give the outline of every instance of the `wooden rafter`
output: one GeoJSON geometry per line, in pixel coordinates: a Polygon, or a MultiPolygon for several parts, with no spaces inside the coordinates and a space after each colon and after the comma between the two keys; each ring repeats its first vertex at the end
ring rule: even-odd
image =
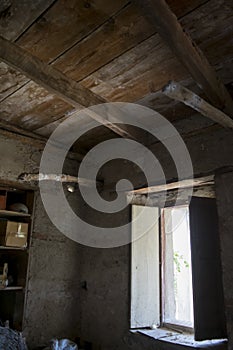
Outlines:
{"type": "Polygon", "coordinates": [[[39,140],[43,142],[46,142],[46,138],[45,138],[42,136],[28,130],[26,130],[18,126],[16,126],[12,124],[2,120],[0,120],[0,128],[11,132],[14,133],[27,137],[37,140],[39,140]]]}
{"type": "Polygon", "coordinates": [[[177,101],[179,101],[192,108],[200,113],[206,117],[223,126],[229,128],[233,128],[233,121],[230,117],[220,110],[213,106],[191,91],[180,84],[176,82],[171,82],[165,86],[162,91],[165,95],[177,101]]]}
{"type": "Polygon", "coordinates": [[[219,79],[214,69],[212,68],[207,59],[201,51],[195,44],[190,37],[184,30],[173,13],[170,9],[165,0],[135,0],[140,9],[153,25],[164,41],[186,68],[193,78],[202,89],[212,104],[217,107],[225,111],[228,115],[233,116],[233,103],[232,99],[224,85],[219,79]]]}
{"type": "MultiPolygon", "coordinates": [[[[107,102],[107,101],[75,81],[71,79],[55,68],[45,63],[22,48],[0,36],[0,60],[11,66],[43,87],[51,93],[55,94],[68,103],[78,109],[107,102]]],[[[122,137],[134,139],[134,137],[123,128],[116,124],[109,121],[106,124],[106,120],[102,116],[90,111],[89,116],[122,137]]],[[[115,122],[117,123],[116,117],[115,122]]]]}

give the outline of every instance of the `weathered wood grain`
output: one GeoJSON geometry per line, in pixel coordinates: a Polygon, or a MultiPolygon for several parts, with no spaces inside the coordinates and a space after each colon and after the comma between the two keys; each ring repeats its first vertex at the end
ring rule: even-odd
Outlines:
{"type": "MultiPolygon", "coordinates": [[[[124,0],[111,2],[103,0],[97,0],[90,3],[73,0],[68,2],[52,0],[42,0],[34,2],[27,0],[20,3],[16,0],[10,1],[11,5],[3,17],[0,15],[0,35],[11,40],[15,40],[31,23],[35,22],[17,41],[20,45],[29,51],[47,62],[52,61],[57,57],[94,30],[108,19],[108,17],[113,15],[125,5],[128,1],[124,0]],[[49,6],[52,6],[37,21],[36,19],[49,6]]],[[[22,86],[28,81],[24,76],[18,73],[15,78],[15,71],[9,68],[7,73],[9,80],[7,87],[4,91],[4,95],[0,96],[0,100],[10,95],[15,90],[22,86]]],[[[4,66],[5,71],[7,66],[4,66]]]]}
{"type": "Polygon", "coordinates": [[[67,114],[67,110],[68,111],[74,110],[74,108],[56,96],[51,94],[45,89],[41,87],[37,84],[31,81],[16,92],[9,98],[2,102],[0,106],[1,114],[1,118],[15,124],[20,121],[20,125],[25,128],[29,130],[34,130],[41,127],[44,123],[51,122],[58,119],[67,114]],[[24,103],[20,103],[21,100],[24,103]]]}
{"type": "MultiPolygon", "coordinates": [[[[18,69],[21,72],[52,93],[56,94],[62,99],[74,107],[80,109],[80,106],[87,107],[92,105],[99,104],[106,102],[105,100],[91,92],[80,84],[68,78],[62,73],[51,66],[48,65],[18,46],[0,36],[0,59],[14,68],[18,69]]],[[[118,121],[116,117],[114,122],[108,121],[101,115],[87,109],[86,112],[90,117],[122,137],[134,139],[134,137],[127,131],[127,127],[121,127],[117,125],[118,121]]]]}
{"type": "Polygon", "coordinates": [[[22,47],[45,62],[49,62],[53,60],[79,41],[84,38],[96,29],[117,12],[123,8],[128,2],[128,0],[109,1],[105,0],[82,1],[72,0],[66,1],[62,0],[58,0],[50,10],[45,13],[42,17],[38,19],[32,27],[16,42],[22,47]]]}
{"type": "MultiPolygon", "coordinates": [[[[157,34],[153,36],[85,79],[83,83],[97,93],[103,96],[109,100],[119,101],[120,100],[128,100],[133,101],[137,100],[153,91],[159,91],[162,87],[162,81],[166,83],[177,75],[177,81],[189,78],[189,74],[175,58],[171,51],[164,46],[157,34]]],[[[180,21],[186,31],[191,33],[194,41],[197,42],[204,53],[210,61],[212,65],[221,65],[220,69],[224,70],[224,63],[232,59],[233,51],[233,7],[232,3],[221,0],[212,0],[186,16],[180,21]],[[221,53],[224,52],[224,57],[221,53]]]]}
{"type": "MultiPolygon", "coordinates": [[[[56,67],[74,79],[79,80],[83,79],[91,73],[95,71],[122,54],[151,36],[151,35],[155,33],[155,29],[137,8],[133,2],[116,15],[111,17],[105,24],[101,26],[91,34],[81,41],[53,63],[56,67]]],[[[191,0],[179,2],[174,0],[170,0],[169,3],[171,7],[179,18],[185,15],[185,14],[199,6],[205,2],[205,0],[191,0]]]]}
{"type": "MultiPolygon", "coordinates": [[[[159,91],[154,93],[150,93],[145,96],[137,101],[135,103],[141,104],[155,110],[160,113],[170,121],[174,121],[178,119],[189,118],[193,113],[191,108],[177,101],[170,99],[164,95],[159,91]]],[[[227,85],[233,82],[233,58],[228,60],[220,62],[214,66],[221,80],[227,85]]],[[[204,97],[203,91],[198,87],[192,79],[186,79],[179,82],[183,85],[197,94],[201,97],[204,97]]]]}
{"type": "Polygon", "coordinates": [[[157,31],[164,41],[182,63],[193,78],[203,89],[206,95],[213,104],[217,107],[222,108],[231,115],[233,115],[233,101],[231,97],[222,82],[218,78],[214,70],[209,63],[207,59],[188,34],[184,32],[183,28],[172,11],[164,0],[158,0],[154,2],[151,0],[136,0],[136,2],[143,11],[147,17],[154,25],[157,31]]]}
{"type": "Polygon", "coordinates": [[[223,126],[229,128],[233,129],[233,120],[227,115],[207,102],[191,91],[180,84],[175,82],[171,82],[162,89],[163,93],[167,96],[183,103],[189,106],[200,113],[206,117],[223,126]]]}
{"type": "Polygon", "coordinates": [[[17,0],[6,0],[1,2],[0,7],[0,35],[4,37],[9,40],[16,40],[43,12],[55,2],[55,0],[38,0],[34,1],[28,0],[21,1],[17,0]]]}
{"type": "Polygon", "coordinates": [[[38,173],[36,174],[24,173],[19,175],[18,179],[22,181],[22,182],[47,181],[55,181],[63,183],[76,183],[82,186],[88,186],[86,187],[96,186],[98,182],[89,179],[78,177],[73,176],[65,174],[48,174],[38,173]]]}
{"type": "Polygon", "coordinates": [[[48,65],[36,57],[32,55],[25,50],[7,40],[0,36],[0,59],[4,62],[16,69],[52,93],[56,94],[75,107],[79,108],[81,105],[86,107],[95,104],[104,102],[104,100],[76,82],[66,77],[63,73],[48,65]]]}
{"type": "MultiPolygon", "coordinates": [[[[166,193],[166,202],[164,203],[164,193],[150,194],[149,197],[145,195],[136,194],[127,196],[127,200],[128,204],[135,205],[157,206],[161,207],[189,204],[190,190],[188,189],[179,189],[179,192],[176,188],[176,190],[171,190],[166,193]]],[[[215,198],[215,192],[214,185],[208,185],[206,186],[202,186],[193,188],[193,196],[197,197],[208,198],[215,198]]]]}
{"type": "MultiPolygon", "coordinates": [[[[114,58],[151,35],[154,30],[141,14],[136,11],[135,7],[131,4],[115,15],[94,31],[82,41],[78,42],[73,48],[63,55],[53,64],[58,68],[62,70],[72,78],[78,80],[91,73],[114,58]]],[[[73,2],[68,3],[64,11],[62,11],[62,2],[58,2],[40,20],[32,26],[32,27],[19,41],[20,44],[36,54],[41,58],[49,61],[49,56],[45,57],[43,52],[49,46],[49,50],[53,50],[54,44],[56,49],[62,45],[59,40],[54,40],[57,33],[51,33],[53,25],[57,29],[56,25],[60,26],[59,19],[64,17],[65,13],[71,11],[73,2]],[[46,41],[44,35],[47,30],[46,41]],[[56,19],[52,18],[56,15],[56,19]]],[[[2,108],[5,118],[20,119],[24,117],[20,112],[14,116],[10,109],[14,104],[18,104],[16,99],[21,99],[24,94],[25,100],[24,106],[26,115],[26,106],[28,106],[28,116],[34,116],[34,124],[28,124],[28,128],[34,127],[40,127],[43,123],[46,124],[46,118],[48,123],[53,122],[54,117],[57,113],[59,119],[62,112],[63,108],[59,111],[57,109],[53,110],[53,106],[57,106],[57,100],[53,102],[48,95],[45,99],[45,104],[48,108],[47,99],[51,100],[50,109],[50,114],[51,118],[47,117],[46,110],[39,106],[36,114],[34,111],[34,103],[30,104],[31,87],[27,88],[23,88],[23,94],[19,90],[16,95],[11,97],[2,108]]],[[[183,16],[190,11],[204,3],[204,0],[189,0],[178,2],[175,0],[169,0],[169,4],[179,17],[183,16]]],[[[72,29],[79,39],[86,27],[82,21],[72,29]]],[[[84,14],[91,9],[82,9],[80,16],[84,14]]],[[[76,4],[77,11],[83,4],[76,4]]],[[[91,21],[93,20],[93,16],[91,16],[91,21]]],[[[58,31],[62,29],[59,26],[58,31]]],[[[68,31],[66,35],[70,35],[68,31]]],[[[5,96],[8,94],[6,90],[5,96]]],[[[117,6],[112,4],[111,6],[117,6]]],[[[55,55],[55,52],[51,57],[55,55]]]]}
{"type": "MultiPolygon", "coordinates": [[[[155,35],[126,52],[89,76],[83,83],[92,88],[96,93],[101,94],[107,99],[115,101],[137,101],[144,96],[154,96],[154,91],[160,90],[170,79],[182,80],[188,78],[186,72],[160,40],[156,41],[159,35],[155,35]]],[[[233,24],[232,7],[231,2],[212,0],[182,18],[181,23],[204,52],[211,63],[217,67],[225,82],[233,81],[232,66],[233,44],[233,24]]],[[[36,96],[40,95],[35,84],[34,92],[29,88],[24,88],[23,93],[17,92],[0,105],[0,115],[7,119],[11,120],[31,129],[37,129],[48,123],[53,123],[67,113],[71,112],[73,108],[62,101],[58,102],[57,98],[48,94],[44,98],[38,99],[38,107],[35,101],[36,96]]],[[[92,50],[89,58],[85,54],[85,44],[76,62],[82,74],[89,74],[93,68],[92,50]],[[83,57],[86,64],[82,67],[81,57],[83,57]]],[[[188,116],[189,108],[183,107],[176,108],[171,103],[166,111],[166,100],[163,100],[161,109],[167,117],[176,118],[188,116]]],[[[106,36],[100,35],[98,29],[91,34],[92,42],[99,38],[105,40],[103,48],[110,44],[107,40],[108,32],[106,32],[106,36]]],[[[120,36],[115,35],[118,29],[117,24],[121,23],[117,15],[113,34],[116,43],[110,43],[115,48],[118,40],[123,43],[120,36]]],[[[130,42],[137,29],[130,28],[129,37],[123,39],[130,42]]],[[[154,98],[149,104],[155,109],[161,100],[154,98]]],[[[75,62],[74,56],[69,67],[70,74],[79,74],[71,67],[75,62]]],[[[184,5],[182,1],[173,1],[174,5],[181,9],[184,5]]],[[[99,52],[93,52],[97,59],[99,52]]],[[[87,44],[86,48],[90,47],[91,41],[87,44]]],[[[69,50],[64,56],[69,56],[69,50]]],[[[123,15],[127,8],[119,16],[123,15]]],[[[193,2],[189,1],[190,7],[193,2]]],[[[69,62],[67,57],[67,67],[69,62]]],[[[174,7],[174,12],[177,13],[174,7]]]]}
{"type": "Polygon", "coordinates": [[[182,188],[181,189],[201,186],[212,185],[214,182],[214,175],[208,175],[210,176],[199,177],[201,178],[188,179],[184,179],[177,182],[174,182],[166,184],[151,186],[146,188],[136,189],[138,190],[129,191],[128,194],[138,194],[143,195],[141,194],[156,193],[182,188]]]}
{"type": "Polygon", "coordinates": [[[4,63],[0,61],[0,101],[1,101],[8,96],[24,85],[28,80],[28,79],[17,71],[11,68],[4,63]]]}

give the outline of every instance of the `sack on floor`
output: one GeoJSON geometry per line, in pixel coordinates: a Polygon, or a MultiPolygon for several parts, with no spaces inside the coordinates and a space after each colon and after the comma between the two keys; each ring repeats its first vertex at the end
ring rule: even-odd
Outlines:
{"type": "Polygon", "coordinates": [[[18,350],[27,350],[27,347],[25,341],[20,333],[13,330],[7,327],[0,327],[0,349],[3,350],[13,350],[11,349],[18,350]]]}
{"type": "Polygon", "coordinates": [[[58,339],[54,340],[53,341],[51,348],[53,350],[78,350],[78,346],[73,342],[67,339],[57,340],[58,339]]]}

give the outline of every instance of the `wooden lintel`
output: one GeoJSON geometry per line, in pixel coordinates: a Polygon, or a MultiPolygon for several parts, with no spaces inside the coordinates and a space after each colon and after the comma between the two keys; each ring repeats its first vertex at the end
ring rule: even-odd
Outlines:
{"type": "MultiPolygon", "coordinates": [[[[148,196],[144,194],[139,194],[127,195],[127,203],[132,205],[149,206],[156,206],[161,207],[172,206],[177,205],[188,204],[190,200],[190,194],[188,190],[184,188],[178,191],[177,189],[171,190],[167,192],[165,198],[163,193],[161,192],[155,194],[151,194],[148,196]]],[[[215,192],[214,185],[206,185],[204,186],[194,187],[192,196],[199,197],[211,198],[215,198],[215,192]]]]}
{"type": "Polygon", "coordinates": [[[162,92],[167,96],[177,101],[179,101],[192,108],[200,113],[206,117],[225,127],[229,128],[233,128],[233,119],[220,110],[213,106],[197,95],[177,82],[170,82],[163,88],[162,92]]]}
{"type": "Polygon", "coordinates": [[[215,71],[199,48],[196,45],[191,38],[185,31],[180,24],[175,15],[170,9],[165,0],[135,0],[143,13],[154,26],[157,31],[164,41],[177,57],[200,87],[202,88],[205,94],[213,105],[227,113],[228,115],[233,116],[233,101],[225,86],[224,85],[217,76],[215,71]]]}
{"type": "Polygon", "coordinates": [[[181,189],[195,187],[207,185],[210,185],[214,183],[214,175],[209,175],[203,177],[190,179],[186,179],[175,182],[164,184],[152,186],[134,190],[132,191],[128,191],[127,194],[141,194],[139,195],[145,194],[156,193],[177,189],[181,189]]]}
{"type": "MultiPolygon", "coordinates": [[[[107,102],[105,99],[97,95],[79,83],[69,78],[61,72],[52,66],[45,63],[19,46],[0,36],[0,60],[17,70],[44,88],[51,93],[55,94],[65,101],[79,110],[85,107],[89,107],[93,105],[101,104],[107,102]]],[[[126,128],[122,128],[114,123],[108,122],[100,115],[96,113],[90,113],[90,117],[122,137],[134,139],[134,138],[131,134],[127,132],[126,128]]]]}

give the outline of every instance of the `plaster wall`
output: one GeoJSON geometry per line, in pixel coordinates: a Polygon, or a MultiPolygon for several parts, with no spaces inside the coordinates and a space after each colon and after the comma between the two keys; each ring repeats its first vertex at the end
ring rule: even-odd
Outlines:
{"type": "MultiPolygon", "coordinates": [[[[80,257],[79,256],[80,249],[78,244],[70,240],[60,233],[50,221],[43,207],[38,189],[37,189],[35,193],[34,219],[29,257],[28,286],[25,309],[25,314],[23,332],[26,337],[30,349],[48,345],[50,340],[57,337],[67,337],[73,339],[77,336],[80,323],[80,309],[79,286],[80,277],[79,272],[80,257]]],[[[24,172],[35,173],[39,172],[39,165],[41,152],[31,146],[23,144],[16,140],[8,139],[0,135],[0,182],[5,180],[15,182],[17,182],[18,175],[24,172]]],[[[65,170],[71,174],[77,167],[77,163],[69,160],[65,165],[65,170]]]]}
{"type": "MultiPolygon", "coordinates": [[[[155,342],[147,337],[140,335],[133,335],[129,332],[130,306],[130,245],[109,249],[98,249],[82,246],[67,239],[51,224],[44,210],[38,193],[36,193],[35,208],[35,217],[33,230],[29,269],[29,284],[25,316],[25,325],[24,332],[31,348],[48,344],[49,339],[57,336],[61,337],[65,336],[71,338],[77,336],[93,344],[93,349],[104,350],[131,349],[135,350],[152,349],[164,349],[168,346],[161,342],[155,342]]],[[[218,168],[233,165],[233,140],[231,131],[221,130],[188,138],[186,141],[192,160],[195,174],[211,172],[218,168]]],[[[227,310],[226,316],[228,324],[229,338],[233,338],[231,298],[233,291],[232,283],[233,278],[231,249],[232,245],[230,216],[233,199],[230,189],[231,179],[217,181],[217,200],[219,212],[220,232],[223,252],[222,257],[224,273],[224,287],[227,310]]],[[[4,137],[0,136],[0,157],[1,161],[0,178],[15,181],[21,172],[37,172],[41,153],[35,149],[4,137]]],[[[92,212],[90,217],[94,222],[111,226],[120,224],[128,219],[130,214],[129,209],[116,216],[110,215],[106,218],[97,216],[92,212]]],[[[165,168],[167,180],[177,176],[169,157],[160,146],[156,145],[152,148],[165,168]]],[[[105,167],[101,174],[106,184],[113,181],[124,173],[124,168],[105,167]]],[[[142,185],[144,180],[135,168],[131,168],[125,164],[127,174],[134,180],[134,184],[142,185]]],[[[76,162],[70,162],[67,166],[67,172],[72,173],[77,167],[76,162]]],[[[81,202],[83,216],[87,219],[89,215],[87,207],[81,202]]],[[[178,349],[180,346],[168,345],[172,349],[178,349]]],[[[232,350],[231,340],[229,347],[232,350]]],[[[77,207],[81,204],[76,202],[77,207]]]]}
{"type": "MultiPolygon", "coordinates": [[[[86,289],[81,292],[81,337],[95,344],[96,349],[106,350],[129,349],[138,350],[167,348],[167,345],[161,342],[156,342],[142,335],[133,335],[129,332],[130,306],[130,246],[123,246],[115,249],[97,249],[85,247],[81,247],[81,278],[86,284],[86,289]]],[[[220,130],[207,134],[203,134],[199,136],[191,137],[185,141],[192,159],[194,171],[196,175],[209,172],[213,172],[218,168],[233,165],[233,144],[232,131],[220,130]]],[[[233,338],[232,323],[232,297],[233,289],[232,282],[233,278],[232,261],[232,224],[229,220],[229,213],[232,213],[233,197],[232,191],[227,193],[228,185],[224,186],[224,180],[218,183],[217,196],[221,196],[221,190],[225,191],[218,203],[220,214],[219,218],[221,227],[221,239],[228,254],[221,254],[225,271],[224,285],[225,295],[228,301],[227,315],[229,338],[233,338]],[[227,206],[229,211],[225,212],[225,198],[227,194],[227,206]]],[[[153,150],[163,164],[167,179],[172,179],[177,176],[169,157],[160,146],[154,145],[153,150]]],[[[116,168],[110,167],[103,169],[102,174],[106,184],[111,182],[119,177],[119,173],[125,174],[124,169],[118,165],[116,168]]],[[[143,182],[135,167],[131,167],[125,164],[127,174],[140,186],[143,182]]],[[[126,215],[130,215],[129,210],[120,216],[111,216],[107,218],[109,226],[120,224],[126,215]]],[[[169,345],[169,349],[180,347],[169,345]]],[[[232,349],[231,341],[228,348],[232,349]]]]}

